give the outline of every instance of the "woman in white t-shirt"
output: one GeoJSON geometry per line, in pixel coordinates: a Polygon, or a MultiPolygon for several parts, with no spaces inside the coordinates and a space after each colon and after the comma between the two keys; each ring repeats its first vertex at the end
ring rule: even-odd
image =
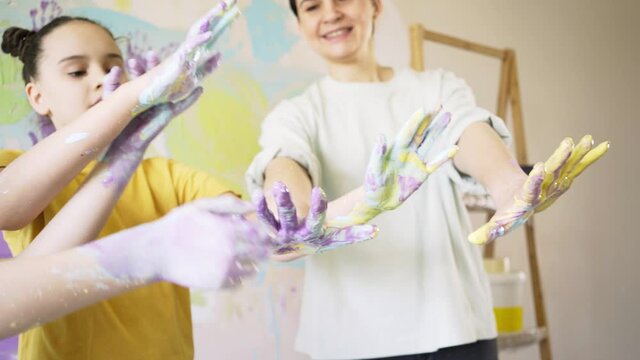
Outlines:
{"type": "MultiPolygon", "coordinates": [[[[301,95],[280,103],[265,119],[260,142],[262,149],[246,173],[249,189],[271,189],[276,180],[286,183],[296,207],[305,216],[312,186],[322,186],[331,202],[327,211],[328,219],[343,214],[362,193],[362,189],[351,191],[362,185],[371,149],[375,149],[381,134],[392,138],[417,108],[435,109],[440,105],[450,116],[450,124],[429,145],[429,151],[424,160],[433,161],[457,143],[459,150],[455,158],[430,175],[421,187],[396,210],[380,214],[375,221],[381,232],[374,240],[307,257],[297,348],[315,359],[354,359],[391,357],[400,359],[497,359],[496,331],[488,282],[483,270],[480,248],[466,240],[472,228],[460,194],[468,192],[489,194],[498,209],[496,217],[468,238],[473,242],[482,243],[502,235],[523,222],[534,212],[547,206],[568,188],[571,180],[606,151],[607,143],[590,151],[592,142],[588,136],[575,146],[567,138],[546,164],[537,164],[528,178],[504,146],[511,138],[502,120],[476,105],[472,92],[465,82],[446,71],[438,70],[419,73],[406,69],[394,69],[379,65],[374,57],[373,38],[375,21],[382,10],[382,0],[289,0],[303,37],[328,65],[328,75],[314,83],[301,95]]],[[[301,255],[293,253],[284,260],[301,255]]]]}

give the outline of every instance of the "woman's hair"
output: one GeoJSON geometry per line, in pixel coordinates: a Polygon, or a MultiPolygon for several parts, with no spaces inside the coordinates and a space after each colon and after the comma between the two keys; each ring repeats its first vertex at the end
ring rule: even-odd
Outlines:
{"type": "Polygon", "coordinates": [[[102,28],[113,38],[111,31],[101,24],[88,18],[80,17],[61,16],[54,19],[39,30],[35,31],[17,27],[11,27],[5,30],[3,34],[1,48],[3,52],[17,58],[24,64],[22,72],[22,76],[25,84],[38,77],[38,63],[41,56],[43,39],[56,28],[73,21],[81,21],[93,24],[102,28]]]}

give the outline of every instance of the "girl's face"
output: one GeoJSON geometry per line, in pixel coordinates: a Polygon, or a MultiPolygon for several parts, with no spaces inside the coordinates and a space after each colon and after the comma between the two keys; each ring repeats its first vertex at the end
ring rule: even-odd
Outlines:
{"type": "Polygon", "coordinates": [[[382,8],[381,0],[296,0],[298,7],[298,22],[302,35],[315,51],[330,63],[347,63],[373,56],[371,44],[373,33],[374,21],[382,8]]]}
{"type": "Polygon", "coordinates": [[[77,118],[88,109],[101,100],[102,90],[102,80],[112,67],[117,66],[123,68],[123,59],[119,49],[111,35],[99,26],[83,21],[73,21],[56,28],[43,39],[41,56],[38,65],[38,79],[27,84],[26,90],[30,103],[39,114],[48,116],[52,121],[57,129],[59,129],[77,118]]]}

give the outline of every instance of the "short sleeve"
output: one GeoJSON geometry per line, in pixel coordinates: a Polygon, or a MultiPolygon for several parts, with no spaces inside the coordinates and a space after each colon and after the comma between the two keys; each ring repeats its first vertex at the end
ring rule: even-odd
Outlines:
{"type": "MultiPolygon", "coordinates": [[[[3,231],[4,239],[9,247],[13,256],[19,255],[31,242],[44,227],[44,214],[39,214],[30,224],[22,229],[14,231],[3,231]]],[[[0,150],[0,168],[7,166],[24,153],[23,151],[15,150],[0,150]]]]}
{"type": "Polygon", "coordinates": [[[228,192],[234,193],[232,189],[222,181],[210,174],[204,171],[198,170],[173,160],[168,160],[168,166],[173,188],[176,193],[178,205],[184,204],[200,198],[210,197],[214,197],[222,194],[228,192]]]}
{"type": "Polygon", "coordinates": [[[14,150],[0,150],[0,167],[6,167],[23,153],[22,151],[14,150]]]}
{"type": "Polygon", "coordinates": [[[296,101],[286,100],[277,105],[275,109],[267,116],[262,125],[262,130],[259,140],[261,150],[254,158],[245,175],[246,184],[250,194],[257,189],[262,189],[264,182],[264,172],[269,163],[276,157],[286,157],[292,159],[306,169],[314,186],[318,185],[320,177],[320,165],[314,149],[315,136],[312,124],[313,110],[311,104],[303,99],[298,98],[296,101]]]}
{"type": "MultiPolygon", "coordinates": [[[[477,106],[473,92],[463,79],[456,77],[453,73],[441,71],[440,86],[440,101],[444,109],[451,113],[451,122],[432,153],[434,156],[458,143],[465,129],[470,125],[477,122],[485,122],[493,128],[507,146],[511,146],[511,135],[503,120],[486,110],[477,106]]],[[[462,192],[474,195],[487,195],[486,190],[473,178],[458,171],[451,160],[439,170],[445,172],[454,183],[459,186],[462,192]]]]}

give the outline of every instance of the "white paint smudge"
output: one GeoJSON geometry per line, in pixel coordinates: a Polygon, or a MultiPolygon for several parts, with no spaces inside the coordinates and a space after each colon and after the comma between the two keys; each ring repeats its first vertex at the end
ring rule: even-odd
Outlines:
{"type": "Polygon", "coordinates": [[[65,143],[70,144],[75,143],[81,141],[85,139],[89,136],[89,133],[85,132],[81,132],[83,133],[75,133],[70,135],[65,139],[65,143]]]}

